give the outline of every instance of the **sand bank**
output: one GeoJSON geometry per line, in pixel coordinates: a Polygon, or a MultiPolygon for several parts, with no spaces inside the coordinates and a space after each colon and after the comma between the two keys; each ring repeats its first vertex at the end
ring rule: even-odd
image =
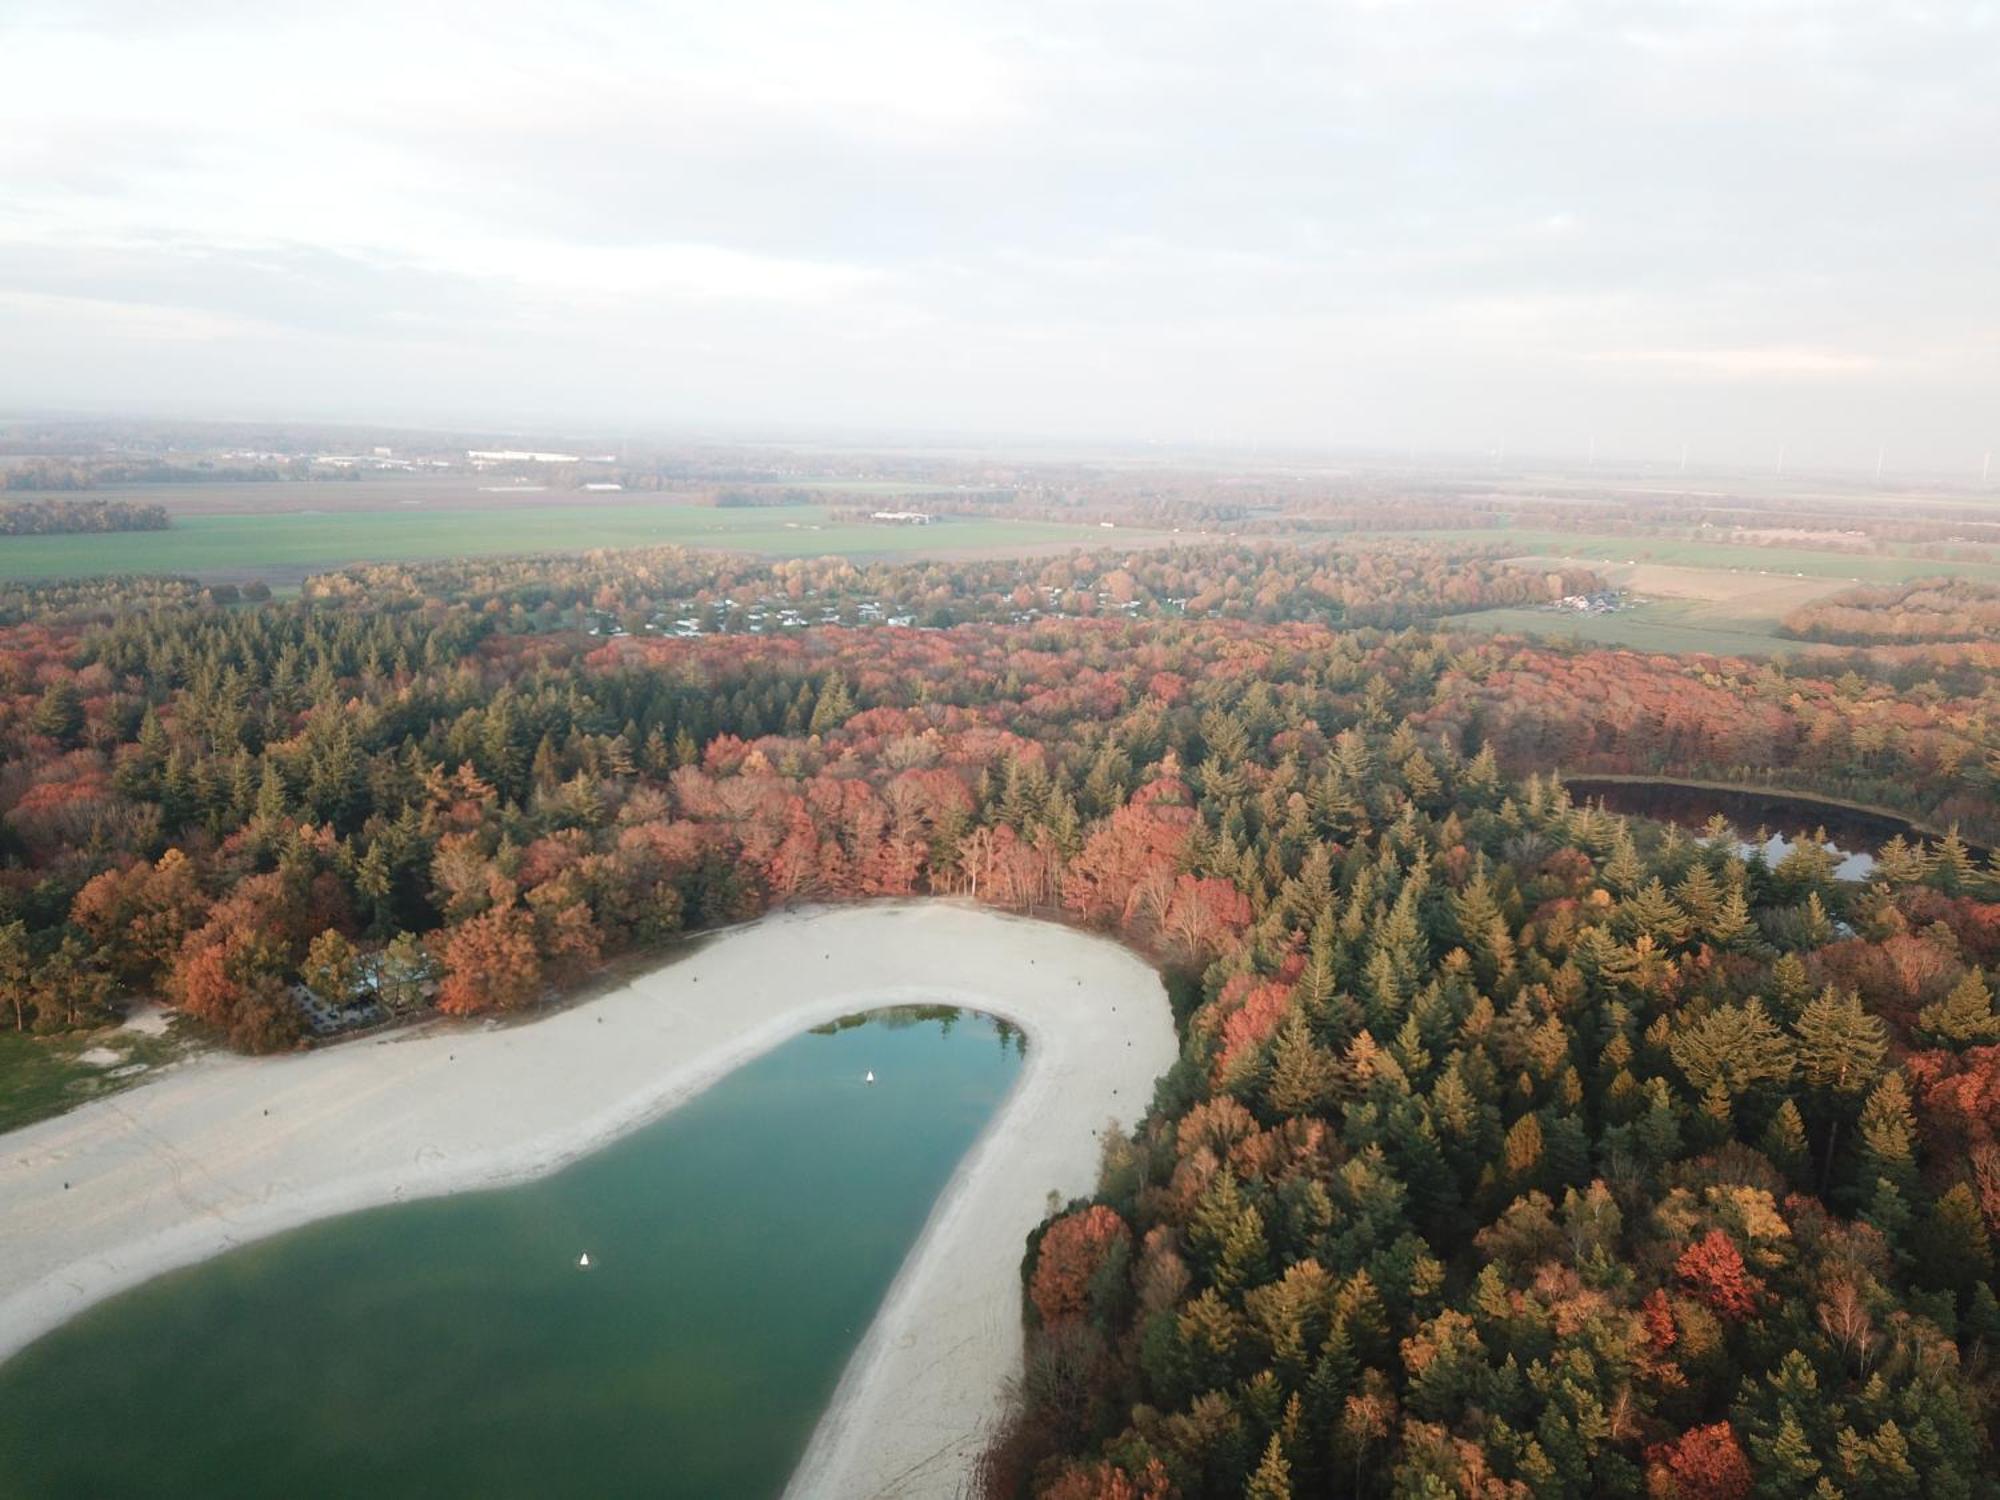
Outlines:
{"type": "Polygon", "coordinates": [[[660,1115],[763,1051],[833,1016],[898,1003],[956,1003],[1002,1015],[1028,1031],[1030,1047],[1018,1084],[952,1178],[848,1368],[791,1486],[798,1497],[955,1495],[1020,1361],[1018,1260],[1051,1190],[1066,1198],[1090,1189],[1105,1121],[1133,1122],[1177,1050],[1161,983],[1142,960],[1105,939],[949,903],[900,903],[780,914],[717,938],[604,996],[525,1026],[449,1025],[277,1059],[204,1056],[136,1089],[0,1138],[0,1359],[107,1295],[246,1241],[355,1208],[537,1177],[660,1115]]]}

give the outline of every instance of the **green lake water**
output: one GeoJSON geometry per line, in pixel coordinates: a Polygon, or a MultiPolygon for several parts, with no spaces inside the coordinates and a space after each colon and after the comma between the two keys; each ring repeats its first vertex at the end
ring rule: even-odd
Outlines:
{"type": "Polygon", "coordinates": [[[647,1127],[537,1183],[356,1213],[260,1242],[147,1284],[92,1309],[0,1368],[0,1493],[10,1497],[241,1496],[755,1496],[777,1495],[938,1193],[1016,1078],[1019,1035],[983,1016],[887,1013],[794,1039],[647,1127]]]}

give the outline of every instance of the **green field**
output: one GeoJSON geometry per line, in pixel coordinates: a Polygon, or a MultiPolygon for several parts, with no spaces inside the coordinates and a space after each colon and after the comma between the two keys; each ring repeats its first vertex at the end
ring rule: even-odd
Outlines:
{"type": "Polygon", "coordinates": [[[1502,544],[1524,554],[1605,562],[1637,561],[1755,573],[1888,583],[1929,576],[1949,575],[2000,583],[2000,562],[1952,561],[1903,555],[1859,555],[1803,549],[1664,538],[1492,528],[1387,533],[1445,544],[1459,542],[1502,544]]]}
{"type": "Polygon", "coordinates": [[[1749,618],[1726,620],[1713,618],[1707,611],[1713,607],[1700,601],[1668,600],[1645,603],[1604,615],[1577,615],[1525,607],[1494,609],[1453,616],[1439,622],[1439,628],[1537,636],[1670,654],[1682,652],[1742,656],[1787,655],[1814,648],[1803,643],[1784,639],[1775,634],[1776,619],[1749,618]]]}
{"type": "Polygon", "coordinates": [[[137,1063],[153,1069],[173,1060],[183,1048],[176,1038],[108,1027],[95,1032],[45,1037],[0,1030],[0,1132],[11,1130],[129,1086],[146,1074],[113,1075],[119,1068],[137,1063]],[[119,1061],[96,1064],[83,1060],[83,1054],[95,1048],[119,1054],[119,1061]]]}
{"type": "Polygon", "coordinates": [[[1107,538],[1098,528],[1042,522],[947,518],[927,527],[830,521],[826,506],[725,509],[622,500],[615,503],[576,503],[496,507],[178,516],[167,531],[0,538],[0,578],[60,577],[139,572],[185,574],[207,579],[264,577],[276,581],[346,564],[669,544],[744,552],[768,557],[962,555],[1101,543],[1107,538]]]}

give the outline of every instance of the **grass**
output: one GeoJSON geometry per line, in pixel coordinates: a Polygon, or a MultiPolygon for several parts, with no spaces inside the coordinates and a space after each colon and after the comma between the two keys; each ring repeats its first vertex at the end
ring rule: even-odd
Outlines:
{"type": "Polygon", "coordinates": [[[0,538],[0,578],[58,577],[155,571],[218,578],[325,569],[363,561],[397,561],[670,544],[744,552],[777,558],[824,555],[903,556],[999,552],[1066,543],[1095,544],[1105,540],[1098,528],[1043,522],[948,518],[926,527],[829,521],[827,507],[720,509],[649,502],[622,502],[329,513],[183,515],[167,531],[0,538]]]}
{"type": "Polygon", "coordinates": [[[148,1076],[152,1069],[177,1057],[183,1045],[172,1037],[106,1028],[97,1032],[46,1037],[9,1031],[0,1032],[0,1132],[5,1132],[66,1111],[90,1099],[121,1091],[148,1076]],[[83,1052],[99,1046],[120,1053],[124,1061],[100,1067],[81,1060],[83,1052]],[[118,1068],[135,1063],[146,1064],[147,1072],[112,1078],[118,1068]]]}
{"type": "Polygon", "coordinates": [[[1780,638],[1775,634],[1776,618],[1715,618],[1704,600],[1653,601],[1605,615],[1576,615],[1524,607],[1495,609],[1452,616],[1438,622],[1441,628],[1527,635],[1663,653],[1706,653],[1725,656],[1791,655],[1810,648],[1803,643],[1780,638]]]}
{"type": "Polygon", "coordinates": [[[1474,529],[1416,531],[1396,534],[1443,543],[1468,542],[1505,544],[1525,554],[1619,563],[1629,560],[1773,575],[1884,583],[1929,576],[1950,575],[2000,583],[2000,562],[1955,561],[1895,554],[1856,555],[1799,548],[1772,547],[1666,538],[1491,528],[1474,529]]]}

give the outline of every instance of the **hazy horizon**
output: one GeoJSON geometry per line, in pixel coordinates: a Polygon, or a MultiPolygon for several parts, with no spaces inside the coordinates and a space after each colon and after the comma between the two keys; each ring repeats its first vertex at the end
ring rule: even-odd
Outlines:
{"type": "Polygon", "coordinates": [[[0,99],[0,407],[483,428],[988,436],[1061,443],[1580,456],[1594,443],[1603,462],[1768,468],[1782,444],[1795,468],[1972,474],[2000,440],[2000,12],[1991,4],[1905,11],[1854,3],[1143,6],[743,5],[727,10],[437,5],[414,15],[370,1],[287,14],[231,0],[177,7],[31,1],[0,21],[11,81],[0,99]]]}

